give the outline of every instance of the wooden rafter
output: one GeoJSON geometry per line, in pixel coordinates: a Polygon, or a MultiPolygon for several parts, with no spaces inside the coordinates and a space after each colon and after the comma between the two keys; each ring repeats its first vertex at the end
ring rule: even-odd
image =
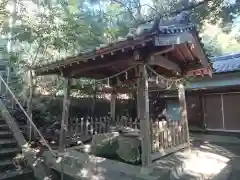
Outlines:
{"type": "Polygon", "coordinates": [[[180,67],[175,63],[162,56],[161,54],[159,55],[160,54],[156,54],[151,56],[149,61],[148,62],[149,65],[155,65],[160,66],[167,69],[178,73],[181,74],[181,72],[182,72],[180,67]]]}
{"type": "Polygon", "coordinates": [[[184,53],[182,53],[180,48],[176,48],[177,54],[180,55],[181,58],[186,62],[185,58],[183,54],[184,53]]]}
{"type": "Polygon", "coordinates": [[[190,50],[189,49],[188,45],[186,44],[184,44],[185,50],[192,61],[194,60],[194,58],[190,50]]]}

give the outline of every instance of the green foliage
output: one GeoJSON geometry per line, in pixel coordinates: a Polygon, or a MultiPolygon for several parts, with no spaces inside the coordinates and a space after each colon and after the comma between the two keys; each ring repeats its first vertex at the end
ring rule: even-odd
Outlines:
{"type": "Polygon", "coordinates": [[[240,48],[240,44],[239,41],[235,38],[234,33],[235,32],[227,33],[223,31],[225,30],[222,29],[220,24],[212,25],[213,24],[204,23],[204,27],[202,31],[202,39],[204,43],[204,46],[207,50],[210,56],[217,56],[225,54],[234,53],[238,53],[240,48]]]}
{"type": "MultiPolygon", "coordinates": [[[[28,1],[34,10],[31,10],[30,6],[23,0],[17,2],[17,8],[15,13],[11,14],[7,11],[6,7],[9,1],[3,0],[0,3],[0,30],[2,35],[7,35],[11,33],[14,41],[17,48],[17,52],[9,54],[9,62],[24,79],[26,72],[34,66],[49,62],[54,61],[92,49],[97,46],[117,40],[120,36],[126,36],[130,29],[136,27],[142,22],[157,16],[161,15],[189,6],[189,1],[183,0],[179,1],[175,0],[153,0],[146,4],[139,0],[114,0],[110,2],[105,0],[92,0],[80,1],[76,0],[62,1],[56,1],[59,3],[54,3],[54,1],[46,1],[38,5],[35,1],[28,1]],[[13,28],[9,28],[8,20],[12,15],[14,24],[13,28]]],[[[204,32],[204,24],[206,20],[211,23],[218,23],[220,28],[225,27],[222,32],[231,29],[233,20],[239,13],[239,3],[228,4],[221,0],[212,0],[205,5],[192,9],[192,19],[199,24],[202,32],[204,32]]],[[[203,40],[208,53],[212,55],[220,55],[226,52],[237,51],[239,45],[228,38],[229,46],[225,47],[222,42],[220,43],[219,38],[209,35],[204,35],[203,40]]],[[[92,93],[92,88],[88,87],[80,80],[78,84],[86,86],[85,90],[92,93]]],[[[55,83],[50,83],[53,87],[57,84],[55,79],[55,83]]],[[[62,88],[60,84],[54,91],[62,88]]],[[[6,53],[6,49],[1,51],[6,53]]]]}

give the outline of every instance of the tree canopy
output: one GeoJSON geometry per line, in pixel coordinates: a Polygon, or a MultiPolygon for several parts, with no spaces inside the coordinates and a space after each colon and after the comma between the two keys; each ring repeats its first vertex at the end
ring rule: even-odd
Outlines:
{"type": "MultiPolygon", "coordinates": [[[[239,43],[238,28],[235,20],[238,18],[240,5],[237,0],[233,1],[214,0],[194,1],[182,0],[178,1],[174,0],[149,0],[145,1],[137,0],[112,0],[110,1],[104,0],[37,0],[27,1],[29,0],[1,0],[0,5],[0,32],[4,40],[11,41],[10,46],[14,49],[14,53],[8,51],[10,64],[23,76],[34,65],[58,60],[67,56],[75,55],[81,52],[87,51],[95,47],[118,39],[125,36],[134,28],[157,17],[165,18],[170,15],[173,15],[184,9],[192,12],[192,20],[199,25],[203,38],[203,42],[211,56],[220,55],[238,51],[239,43]],[[213,29],[218,33],[209,33],[209,29],[213,29]]],[[[2,53],[6,53],[7,49],[1,49],[2,53]]]]}

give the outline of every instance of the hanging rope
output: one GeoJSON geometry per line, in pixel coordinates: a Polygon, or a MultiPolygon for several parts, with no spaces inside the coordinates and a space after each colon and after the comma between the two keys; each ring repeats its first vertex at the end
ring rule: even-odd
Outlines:
{"type": "MultiPolygon", "coordinates": [[[[122,74],[124,74],[126,78],[127,71],[136,67],[140,64],[142,63],[137,63],[139,64],[136,64],[123,70],[122,71],[108,77],[107,77],[100,79],[95,79],[93,85],[95,89],[96,89],[99,84],[103,85],[104,84],[106,83],[106,82],[103,82],[107,80],[107,83],[108,87],[110,84],[110,79],[117,77],[122,74]]],[[[83,89],[84,84],[82,83],[81,85],[83,89]]]]}
{"type": "Polygon", "coordinates": [[[158,80],[159,81],[163,84],[166,85],[166,89],[171,89],[173,85],[175,85],[179,83],[179,82],[183,80],[183,78],[167,78],[159,74],[153,69],[148,65],[146,63],[146,66],[151,72],[157,76],[158,80]]]}
{"type": "MultiPolygon", "coordinates": [[[[146,66],[151,72],[152,73],[156,75],[157,77],[156,81],[159,83],[166,85],[166,89],[170,89],[175,85],[179,83],[185,78],[167,78],[159,74],[152,68],[147,64],[146,65],[146,66]]],[[[122,71],[108,77],[107,77],[100,79],[94,80],[94,88],[96,88],[97,84],[102,84],[104,83],[102,82],[107,80],[109,86],[110,79],[117,77],[122,74],[125,74],[126,77],[127,71],[128,71],[133,68],[137,67],[137,66],[142,63],[139,63],[127,68],[122,71]]]]}
{"type": "Polygon", "coordinates": [[[134,65],[120,72],[108,77],[100,79],[97,79],[96,82],[102,82],[102,81],[111,79],[120,75],[127,72],[129,70],[133,68],[134,68],[140,64],[135,64],[137,65],[134,65]]]}

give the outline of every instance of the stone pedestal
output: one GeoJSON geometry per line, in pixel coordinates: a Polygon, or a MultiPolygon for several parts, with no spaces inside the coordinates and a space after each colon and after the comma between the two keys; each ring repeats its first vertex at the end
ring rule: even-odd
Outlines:
{"type": "Polygon", "coordinates": [[[139,135],[139,133],[135,132],[128,132],[130,133],[122,134],[118,137],[118,146],[117,153],[120,158],[126,162],[133,163],[135,164],[141,161],[141,141],[139,135]]]}
{"type": "Polygon", "coordinates": [[[117,139],[119,137],[119,133],[113,132],[115,133],[108,133],[96,135],[93,136],[92,144],[91,145],[91,149],[93,155],[103,157],[107,158],[111,158],[115,159],[117,155],[116,152],[118,148],[118,144],[117,139]]]}

